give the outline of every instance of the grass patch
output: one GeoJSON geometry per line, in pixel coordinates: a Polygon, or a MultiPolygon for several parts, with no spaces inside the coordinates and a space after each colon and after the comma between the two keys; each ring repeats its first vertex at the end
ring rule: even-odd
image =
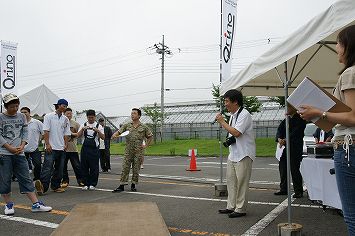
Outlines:
{"type": "MultiPolygon", "coordinates": [[[[219,141],[215,139],[187,139],[185,140],[171,140],[160,143],[153,144],[146,150],[145,155],[160,156],[168,156],[172,155],[183,156],[188,156],[188,150],[193,148],[197,149],[198,156],[220,156],[220,148],[219,141]]],[[[276,146],[274,138],[256,138],[256,157],[271,157],[275,155],[275,146],[276,146]]],[[[125,143],[115,143],[111,145],[111,154],[120,155],[124,155],[125,143]]],[[[222,147],[224,157],[228,156],[228,148],[222,147]]]]}

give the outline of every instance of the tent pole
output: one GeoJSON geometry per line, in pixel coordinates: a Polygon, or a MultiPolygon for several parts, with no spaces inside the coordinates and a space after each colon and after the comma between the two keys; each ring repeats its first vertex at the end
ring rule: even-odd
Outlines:
{"type": "MultiPolygon", "coordinates": [[[[220,3],[220,84],[219,89],[222,83],[222,30],[223,12],[223,0],[221,0],[220,3]]],[[[222,140],[222,127],[223,126],[219,125],[219,137],[220,155],[220,182],[222,185],[223,181],[223,159],[222,140]]],[[[220,98],[220,113],[223,114],[223,108],[222,104],[223,100],[224,99],[220,98]]],[[[221,93],[220,96],[221,98],[221,93]]]]}
{"type": "MultiPolygon", "coordinates": [[[[287,183],[288,203],[288,224],[291,225],[291,196],[290,171],[290,151],[289,122],[289,115],[286,115],[285,119],[286,121],[286,147],[287,167],[287,183]]],[[[284,86],[285,92],[285,113],[287,114],[287,107],[288,90],[289,82],[287,70],[287,62],[284,63],[285,67],[285,72],[284,70],[285,76],[284,86]]]]}
{"type": "MultiPolygon", "coordinates": [[[[227,187],[225,183],[223,183],[223,164],[222,135],[222,127],[223,126],[219,125],[219,139],[220,159],[220,182],[215,184],[215,196],[226,196],[227,194],[227,187]]],[[[222,30],[223,10],[223,0],[220,1],[221,4],[220,23],[220,84],[219,89],[220,89],[222,82],[222,30]]],[[[219,93],[220,97],[220,112],[222,115],[223,111],[223,103],[222,105],[223,100],[220,93],[219,93]]]]}

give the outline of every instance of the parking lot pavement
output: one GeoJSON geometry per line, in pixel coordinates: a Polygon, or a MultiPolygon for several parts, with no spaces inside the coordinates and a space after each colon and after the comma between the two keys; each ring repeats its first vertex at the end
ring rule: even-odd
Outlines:
{"type": "MultiPolygon", "coordinates": [[[[226,198],[215,197],[213,179],[218,181],[219,171],[215,164],[219,159],[212,158],[198,159],[197,165],[203,170],[193,173],[185,171],[185,166],[188,162],[187,158],[181,157],[173,158],[147,157],[142,174],[147,176],[142,178],[137,186],[138,192],[126,191],[122,193],[110,193],[119,184],[120,158],[114,158],[112,162],[113,169],[111,174],[101,174],[97,191],[83,191],[75,185],[68,186],[66,193],[55,193],[51,192],[40,198],[47,204],[56,209],[50,213],[31,213],[29,209],[30,204],[26,197],[18,193],[18,184],[13,182],[13,198],[16,204],[15,213],[16,218],[6,218],[0,211],[0,235],[49,235],[54,229],[65,217],[76,204],[89,202],[94,203],[126,202],[145,201],[156,202],[163,217],[172,235],[176,236],[197,235],[241,235],[247,232],[256,235],[276,235],[278,223],[287,222],[287,206],[285,206],[285,196],[274,196],[273,192],[277,189],[278,173],[273,159],[267,158],[258,158],[254,165],[252,181],[264,181],[268,184],[252,184],[249,196],[249,202],[248,213],[246,217],[231,219],[226,216],[217,213],[218,209],[225,208],[226,204],[226,198]],[[187,178],[193,178],[189,182],[187,178]]],[[[292,214],[292,221],[303,225],[303,235],[346,235],[345,225],[342,218],[333,210],[328,209],[324,212],[318,205],[313,205],[305,196],[304,198],[293,201],[292,214]]],[[[75,182],[72,175],[70,181],[75,182]]]]}

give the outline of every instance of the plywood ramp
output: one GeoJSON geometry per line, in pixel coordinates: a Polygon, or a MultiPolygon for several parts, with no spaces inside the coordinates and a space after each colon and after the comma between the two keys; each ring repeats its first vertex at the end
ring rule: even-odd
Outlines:
{"type": "Polygon", "coordinates": [[[79,204],[75,206],[67,217],[62,222],[59,226],[51,235],[54,236],[75,236],[79,235],[90,236],[106,235],[125,236],[169,236],[170,234],[156,204],[152,202],[123,202],[119,203],[95,203],[79,204]]]}

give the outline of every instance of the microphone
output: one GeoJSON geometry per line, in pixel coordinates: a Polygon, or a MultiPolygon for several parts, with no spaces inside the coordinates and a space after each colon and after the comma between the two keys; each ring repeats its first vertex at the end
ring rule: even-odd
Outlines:
{"type": "Polygon", "coordinates": [[[214,125],[217,121],[216,117],[212,123],[211,121],[211,125],[214,125]]]}

